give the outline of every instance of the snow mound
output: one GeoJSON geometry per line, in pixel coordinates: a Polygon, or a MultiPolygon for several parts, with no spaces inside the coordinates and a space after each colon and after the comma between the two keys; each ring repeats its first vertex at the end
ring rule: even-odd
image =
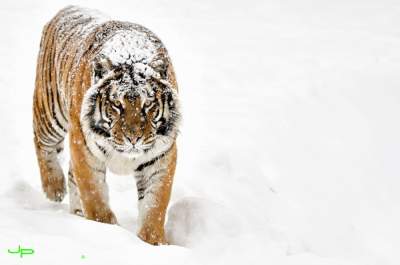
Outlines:
{"type": "Polygon", "coordinates": [[[58,203],[52,202],[46,199],[43,192],[36,190],[29,184],[26,181],[20,180],[15,182],[9,190],[5,192],[4,197],[1,203],[5,205],[12,205],[18,208],[28,210],[62,210],[67,211],[67,205],[58,203]]]}
{"type": "Polygon", "coordinates": [[[168,215],[168,220],[166,226],[166,231],[168,242],[175,245],[191,247],[207,242],[210,237],[213,238],[228,239],[237,236],[241,230],[241,224],[234,212],[226,207],[220,204],[207,199],[191,197],[185,197],[173,204],[170,209],[168,215]]]}

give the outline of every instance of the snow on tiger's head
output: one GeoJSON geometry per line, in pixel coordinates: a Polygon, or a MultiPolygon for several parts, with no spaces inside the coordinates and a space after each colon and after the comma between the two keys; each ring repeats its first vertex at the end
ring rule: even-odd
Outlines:
{"type": "Polygon", "coordinates": [[[105,155],[115,151],[128,156],[134,156],[150,150],[158,144],[172,144],[176,136],[179,119],[178,100],[176,90],[167,80],[167,60],[155,57],[150,63],[142,59],[138,61],[127,55],[127,60],[116,60],[110,56],[101,53],[93,59],[92,68],[92,85],[86,93],[83,102],[81,114],[81,122],[85,136],[89,140],[93,140],[98,149],[105,155]]]}

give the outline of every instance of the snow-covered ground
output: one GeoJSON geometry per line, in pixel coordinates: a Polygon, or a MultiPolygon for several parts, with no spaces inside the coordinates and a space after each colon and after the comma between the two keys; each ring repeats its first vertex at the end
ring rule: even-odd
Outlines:
{"type": "MultiPolygon", "coordinates": [[[[120,1],[47,1],[8,0],[0,2],[0,177],[0,265],[27,264],[116,264],[191,264],[396,265],[400,264],[400,122],[400,2],[387,0],[337,0],[202,1],[120,1]],[[31,111],[35,66],[42,26],[61,8],[70,3],[99,9],[116,18],[143,24],[158,34],[168,48],[175,66],[180,87],[184,120],[179,139],[179,159],[167,224],[168,239],[174,245],[157,247],[145,244],[135,236],[137,214],[135,185],[132,177],[110,176],[111,206],[116,213],[121,226],[114,226],[93,222],[68,214],[67,198],[61,205],[47,201],[42,194],[32,140],[31,111]],[[35,254],[20,258],[6,251],[19,246],[35,249],[35,254]]],[[[64,165],[69,161],[67,152],[64,156],[64,165]]]]}

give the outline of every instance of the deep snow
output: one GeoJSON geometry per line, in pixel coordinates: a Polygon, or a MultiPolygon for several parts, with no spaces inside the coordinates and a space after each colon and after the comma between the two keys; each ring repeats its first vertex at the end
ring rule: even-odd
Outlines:
{"type": "MultiPolygon", "coordinates": [[[[400,125],[398,121],[400,106],[400,26],[400,3],[396,1],[345,1],[279,0],[263,1],[95,1],[19,1],[2,1],[0,11],[0,119],[1,123],[0,152],[0,264],[214,264],[395,265],[399,264],[400,228],[400,172],[398,160],[400,156],[400,125]],[[32,140],[31,109],[36,59],[42,27],[58,10],[69,3],[98,9],[116,18],[142,24],[156,33],[166,45],[176,68],[183,111],[183,124],[179,138],[178,164],[166,228],[171,246],[155,247],[145,244],[134,235],[137,216],[134,178],[109,175],[111,205],[122,226],[111,226],[90,221],[68,214],[67,198],[62,204],[49,203],[42,195],[32,140]],[[7,254],[7,249],[19,246],[35,248],[35,254],[21,258],[7,254]]],[[[64,166],[68,164],[68,153],[64,153],[64,166]]]]}

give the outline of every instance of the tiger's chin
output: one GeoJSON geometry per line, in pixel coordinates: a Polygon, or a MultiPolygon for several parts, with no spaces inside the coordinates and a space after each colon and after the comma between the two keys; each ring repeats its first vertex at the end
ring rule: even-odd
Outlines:
{"type": "Polygon", "coordinates": [[[145,150],[132,146],[128,146],[130,147],[114,147],[114,150],[122,156],[126,156],[125,157],[130,159],[134,159],[144,154],[145,152],[145,150]]]}
{"type": "Polygon", "coordinates": [[[102,141],[96,141],[96,145],[101,152],[102,150],[103,157],[107,159],[112,156],[120,156],[125,158],[134,160],[135,158],[139,157],[145,153],[145,150],[140,147],[141,146],[127,145],[119,145],[114,143],[114,142],[104,140],[102,141]]]}
{"type": "Polygon", "coordinates": [[[131,146],[130,147],[124,146],[119,146],[114,144],[107,141],[102,141],[101,143],[97,142],[96,144],[97,150],[101,150],[101,153],[97,151],[96,154],[97,158],[104,162],[111,172],[118,175],[125,175],[132,174],[136,165],[135,161],[136,161],[143,157],[144,151],[135,147],[131,146]]]}
{"type": "Polygon", "coordinates": [[[154,148],[155,144],[153,141],[153,143],[143,144],[140,140],[139,142],[133,145],[133,144],[120,145],[113,143],[111,144],[113,149],[117,152],[121,153],[121,155],[125,155],[126,157],[133,158],[142,155],[146,153],[153,148],[154,148]]]}

